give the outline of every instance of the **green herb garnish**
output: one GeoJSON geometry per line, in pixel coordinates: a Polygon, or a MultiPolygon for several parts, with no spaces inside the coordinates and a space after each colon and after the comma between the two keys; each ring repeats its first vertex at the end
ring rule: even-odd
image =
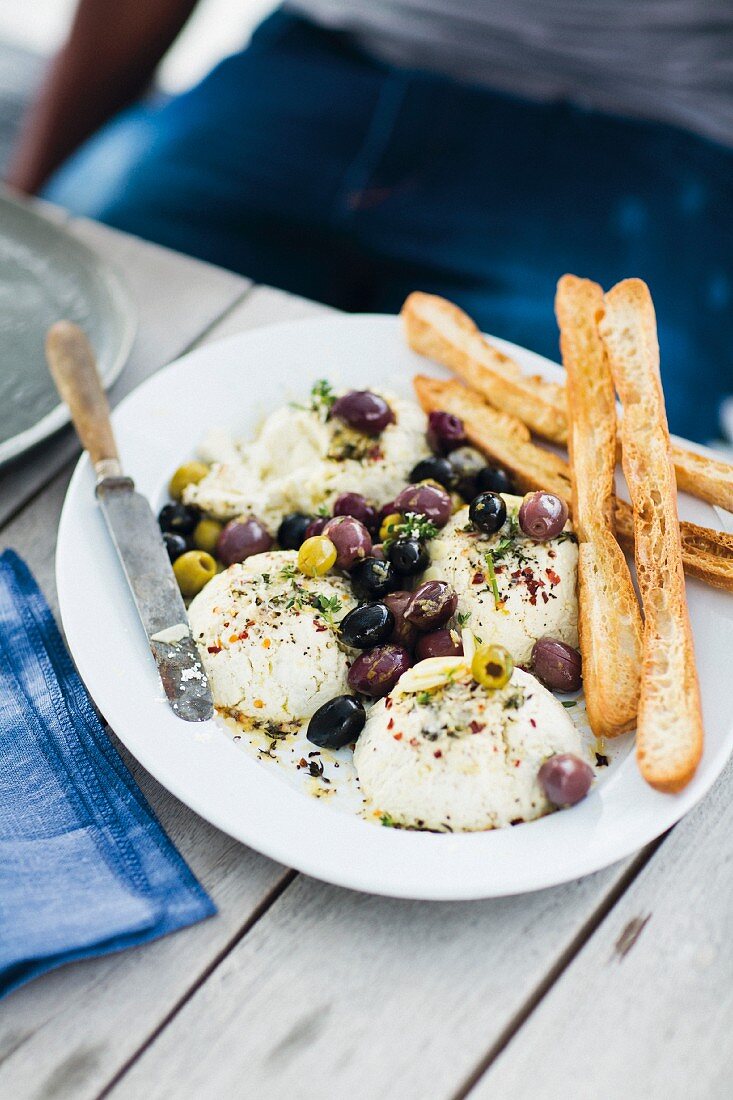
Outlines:
{"type": "Polygon", "coordinates": [[[280,569],[280,577],[283,579],[291,579],[295,577],[297,571],[294,563],[287,563],[280,569]]]}
{"type": "Polygon", "coordinates": [[[432,697],[430,691],[423,691],[416,694],[417,702],[422,705],[426,705],[430,703],[432,697]]]}
{"type": "Polygon", "coordinates": [[[337,596],[327,597],[322,594],[311,595],[311,605],[322,614],[323,617],[332,627],[335,626],[334,616],[340,612],[341,608],[341,602],[337,596]]]}
{"type": "Polygon", "coordinates": [[[436,537],[439,528],[426,517],[409,511],[402,518],[400,522],[389,525],[387,536],[382,543],[386,551],[394,542],[406,540],[428,541],[436,537]]]}
{"type": "Polygon", "coordinates": [[[396,823],[393,818],[389,813],[383,813],[380,818],[380,825],[387,827],[396,827],[396,823]]]}
{"type": "Polygon", "coordinates": [[[490,585],[493,593],[496,610],[500,609],[501,605],[501,601],[499,593],[497,580],[494,565],[494,560],[492,551],[486,551],[484,557],[486,562],[490,585]]]}
{"type": "Polygon", "coordinates": [[[573,707],[577,706],[577,701],[574,700],[570,701],[562,701],[562,706],[567,709],[573,708],[573,707]]]}
{"type": "Polygon", "coordinates": [[[469,610],[468,612],[461,612],[457,613],[456,618],[459,627],[462,629],[464,628],[470,619],[472,614],[469,610]]]}

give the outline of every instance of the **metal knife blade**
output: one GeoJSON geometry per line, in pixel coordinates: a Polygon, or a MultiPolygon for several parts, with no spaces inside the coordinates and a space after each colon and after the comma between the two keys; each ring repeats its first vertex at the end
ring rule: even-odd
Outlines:
{"type": "Polygon", "coordinates": [[[105,520],[126,576],[170,705],[178,717],[191,722],[204,721],[212,717],[214,710],[210,687],[188,624],[186,609],[175,579],[156,519],[146,498],[137,492],[131,479],[124,477],[107,477],[98,482],[96,493],[105,520]]]}

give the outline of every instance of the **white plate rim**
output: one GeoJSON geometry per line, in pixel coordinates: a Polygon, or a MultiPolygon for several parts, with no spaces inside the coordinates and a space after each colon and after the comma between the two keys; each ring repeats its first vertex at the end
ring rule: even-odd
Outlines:
{"type": "MultiPolygon", "coordinates": [[[[447,836],[384,829],[331,812],[292,792],[293,797],[310,806],[301,808],[308,836],[315,810],[325,819],[339,819],[338,831],[364,855],[364,835],[354,840],[354,828],[369,830],[369,858],[355,863],[344,857],[344,850],[325,853],[312,843],[306,843],[282,820],[279,835],[232,815],[231,806],[218,806],[180,767],[172,767],[156,747],[143,739],[118,715],[107,713],[104,685],[96,678],[84,640],[73,570],[74,539],[71,526],[78,521],[79,502],[91,496],[92,478],[86,454],[80,460],[72,478],[62,512],[57,549],[57,583],[62,619],[72,655],[92,697],[126,747],[165,788],[212,824],[278,862],[334,884],[376,894],[430,900],[462,900],[522,893],[576,879],[624,859],[665,832],[702,798],[722,770],[733,746],[733,720],[727,727],[720,744],[707,750],[704,762],[691,784],[677,796],[662,795],[649,789],[637,775],[632,753],[624,765],[629,793],[645,807],[655,806],[646,823],[613,821],[616,832],[601,845],[576,851],[571,861],[552,860],[552,844],[567,840],[565,823],[583,817],[585,830],[596,834],[607,813],[602,805],[595,814],[587,812],[594,796],[581,805],[512,830],[447,836]],[[464,869],[473,867],[478,851],[487,839],[543,829],[546,834],[543,866],[518,864],[496,876],[494,867],[466,877],[431,874],[440,849],[439,862],[457,862],[464,869]],[[415,874],[415,863],[427,865],[415,874]],[[426,861],[426,844],[432,846],[426,861]]],[[[162,385],[169,391],[177,372],[198,369],[232,353],[242,358],[271,348],[295,335],[302,342],[310,333],[336,340],[336,331],[365,326],[371,334],[386,326],[397,336],[398,319],[392,316],[362,314],[273,323],[196,349],[158,372],[125,398],[113,415],[117,430],[162,385]]],[[[529,368],[555,377],[560,368],[536,354],[496,338],[494,342],[529,368]]],[[[228,766],[243,755],[225,738],[228,766]]],[[[445,374],[422,359],[414,364],[426,373],[445,374]]],[[[287,811],[292,811],[292,798],[283,794],[279,797],[287,811]]],[[[634,801],[633,816],[639,817],[639,805],[634,801]]],[[[135,644],[146,651],[142,635],[135,644]]]]}

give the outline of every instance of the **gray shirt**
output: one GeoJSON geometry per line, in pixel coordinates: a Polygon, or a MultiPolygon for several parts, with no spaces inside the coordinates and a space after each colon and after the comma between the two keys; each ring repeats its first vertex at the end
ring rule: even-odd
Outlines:
{"type": "Polygon", "coordinates": [[[733,146],[733,0],[289,0],[288,7],[327,27],[351,32],[361,48],[389,63],[443,73],[466,83],[482,85],[539,100],[565,100],[625,115],[669,121],[733,146]]]}

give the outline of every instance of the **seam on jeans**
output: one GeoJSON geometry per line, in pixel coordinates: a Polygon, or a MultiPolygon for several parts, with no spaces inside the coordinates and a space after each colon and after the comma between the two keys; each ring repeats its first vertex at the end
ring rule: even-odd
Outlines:
{"type": "Polygon", "coordinates": [[[382,87],[363,141],[354,159],[345,171],[341,186],[336,196],[330,222],[331,230],[342,230],[355,215],[357,211],[348,204],[350,196],[365,188],[383,156],[393,132],[408,89],[409,77],[403,73],[393,72],[387,76],[382,87]]]}

